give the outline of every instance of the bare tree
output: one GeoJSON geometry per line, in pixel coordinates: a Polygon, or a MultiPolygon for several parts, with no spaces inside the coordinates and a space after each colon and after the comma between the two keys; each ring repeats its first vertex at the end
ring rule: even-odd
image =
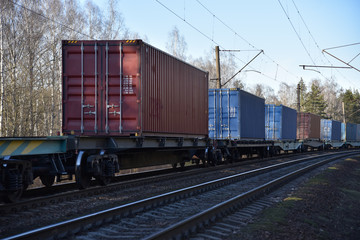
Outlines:
{"type": "Polygon", "coordinates": [[[103,34],[102,38],[105,39],[116,39],[120,37],[124,37],[129,34],[129,30],[126,27],[124,23],[124,19],[121,14],[117,9],[118,0],[108,0],[107,9],[107,14],[105,15],[104,26],[103,34]]]}
{"type": "Polygon", "coordinates": [[[168,41],[166,47],[169,52],[174,56],[182,60],[186,60],[187,57],[186,56],[187,44],[183,35],[181,35],[179,30],[175,25],[170,33],[169,32],[168,41]]]}
{"type": "Polygon", "coordinates": [[[278,93],[278,99],[280,103],[284,105],[295,109],[296,107],[296,86],[294,85],[288,85],[287,83],[283,82],[280,85],[278,93]]]}
{"type": "MultiPolygon", "coordinates": [[[[226,84],[227,79],[228,80],[238,72],[239,68],[236,63],[233,55],[225,52],[221,52],[221,74],[222,84],[225,84],[223,87],[237,88],[244,89],[244,85],[239,75],[236,76],[230,81],[226,84]]],[[[212,49],[206,54],[205,58],[201,57],[191,61],[192,64],[204,70],[209,72],[209,76],[210,80],[209,84],[209,88],[216,88],[216,72],[215,57],[214,50],[212,49]]]]}

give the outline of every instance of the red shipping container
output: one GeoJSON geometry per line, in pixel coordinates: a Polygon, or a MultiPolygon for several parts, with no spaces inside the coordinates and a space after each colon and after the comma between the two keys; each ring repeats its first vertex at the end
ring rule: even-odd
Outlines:
{"type": "Polygon", "coordinates": [[[321,118],[320,116],[309,113],[298,113],[297,116],[297,139],[305,140],[316,139],[320,139],[320,124],[321,118]]]}
{"type": "Polygon", "coordinates": [[[90,136],[133,136],[165,136],[206,137],[208,132],[208,73],[201,70],[178,59],[139,40],[83,41],[67,41],[62,41],[63,67],[63,133],[90,136]]]}

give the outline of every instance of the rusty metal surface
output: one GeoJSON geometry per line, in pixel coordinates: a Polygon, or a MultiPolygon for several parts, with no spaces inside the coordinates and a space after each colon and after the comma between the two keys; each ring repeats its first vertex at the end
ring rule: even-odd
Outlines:
{"type": "Polygon", "coordinates": [[[297,116],[297,139],[305,140],[308,139],[320,139],[320,120],[321,120],[320,116],[309,113],[298,113],[297,116]]]}
{"type": "Polygon", "coordinates": [[[63,133],[88,136],[126,136],[130,135],[173,136],[186,136],[203,137],[207,135],[208,121],[208,73],[194,67],[167,54],[139,40],[117,40],[107,41],[63,41],[63,133]]]}

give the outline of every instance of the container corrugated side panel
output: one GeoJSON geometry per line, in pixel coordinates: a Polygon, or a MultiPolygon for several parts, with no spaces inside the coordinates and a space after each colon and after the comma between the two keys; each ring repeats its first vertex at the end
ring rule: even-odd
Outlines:
{"type": "Polygon", "coordinates": [[[282,109],[273,104],[266,104],[265,107],[265,138],[268,140],[276,140],[280,139],[281,124],[281,112],[280,113],[280,114],[276,114],[277,111],[281,111],[281,110],[282,109]]]}
{"type": "Polygon", "coordinates": [[[320,138],[323,140],[330,141],[332,138],[332,121],[327,119],[321,119],[321,125],[320,134],[320,138]]]}
{"type": "Polygon", "coordinates": [[[265,113],[264,109],[265,105],[265,100],[262,98],[256,96],[245,91],[240,90],[240,120],[241,130],[240,134],[242,139],[265,139],[265,113]]]}
{"type": "Polygon", "coordinates": [[[151,135],[163,134],[167,135],[178,134],[199,136],[203,137],[208,135],[208,74],[205,72],[167,54],[147,44],[143,43],[142,48],[142,61],[141,65],[142,71],[142,96],[141,100],[142,108],[142,134],[151,135]]]}
{"type": "Polygon", "coordinates": [[[310,113],[298,113],[297,118],[297,138],[300,139],[304,140],[311,139],[320,139],[320,116],[315,115],[310,113]]]}
{"type": "Polygon", "coordinates": [[[360,141],[360,124],[357,124],[356,138],[356,141],[360,141]]]}
{"type": "Polygon", "coordinates": [[[240,122],[239,99],[239,90],[221,89],[209,89],[209,136],[215,139],[241,139],[240,130],[240,122]]]}
{"type": "Polygon", "coordinates": [[[327,119],[321,119],[321,138],[322,140],[331,141],[340,141],[341,139],[341,123],[338,121],[331,120],[327,119]]]}
{"type": "Polygon", "coordinates": [[[332,139],[330,140],[336,141],[340,141],[341,139],[341,122],[333,120],[332,121],[332,139]]]}
{"type": "Polygon", "coordinates": [[[296,139],[297,123],[297,114],[296,110],[285,106],[281,105],[282,111],[282,131],[281,140],[294,140],[296,139]]]}
{"type": "Polygon", "coordinates": [[[209,99],[208,101],[209,107],[208,111],[209,115],[208,120],[208,133],[210,138],[216,139],[217,130],[216,132],[217,123],[216,98],[216,91],[214,90],[209,90],[208,97],[209,95],[209,99]]]}
{"type": "Polygon", "coordinates": [[[357,125],[352,123],[346,123],[346,137],[345,134],[345,124],[343,123],[341,123],[341,139],[345,141],[356,141],[356,131],[357,125]]]}
{"type": "Polygon", "coordinates": [[[297,115],[296,110],[287,107],[282,105],[277,106],[273,104],[267,104],[265,107],[265,121],[266,139],[271,140],[291,140],[291,141],[296,139],[296,127],[297,115]]]}
{"type": "Polygon", "coordinates": [[[239,89],[209,89],[209,132],[211,137],[218,139],[259,139],[263,140],[265,137],[265,114],[264,109],[265,105],[263,99],[239,89]]]}

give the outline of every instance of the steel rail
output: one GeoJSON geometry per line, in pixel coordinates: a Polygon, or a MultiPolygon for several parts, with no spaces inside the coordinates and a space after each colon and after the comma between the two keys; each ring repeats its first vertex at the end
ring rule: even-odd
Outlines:
{"type": "MultiPolygon", "coordinates": [[[[141,211],[154,208],[158,206],[201,193],[208,190],[218,188],[222,186],[236,181],[272,170],[278,169],[296,163],[327,157],[323,155],[310,157],[277,164],[254,170],[215,180],[189,187],[163,194],[127,204],[105,210],[70,220],[37,229],[27,232],[12,236],[6,239],[38,239],[61,238],[67,236],[72,235],[81,231],[86,230],[93,226],[100,226],[101,224],[125,217],[141,211]]],[[[341,155],[333,159],[355,154],[352,150],[351,153],[333,153],[328,155],[341,155]]]]}
{"type": "Polygon", "coordinates": [[[339,156],[338,156],[318,162],[287,174],[283,176],[255,188],[245,193],[239,195],[212,207],[212,208],[197,214],[183,221],[169,227],[146,238],[147,240],[158,239],[181,239],[188,238],[193,233],[197,232],[205,226],[215,222],[216,220],[225,216],[244,206],[271,191],[280,187],[295,178],[316,168],[325,164],[343,157],[354,155],[358,155],[360,153],[351,153],[339,156]]]}

